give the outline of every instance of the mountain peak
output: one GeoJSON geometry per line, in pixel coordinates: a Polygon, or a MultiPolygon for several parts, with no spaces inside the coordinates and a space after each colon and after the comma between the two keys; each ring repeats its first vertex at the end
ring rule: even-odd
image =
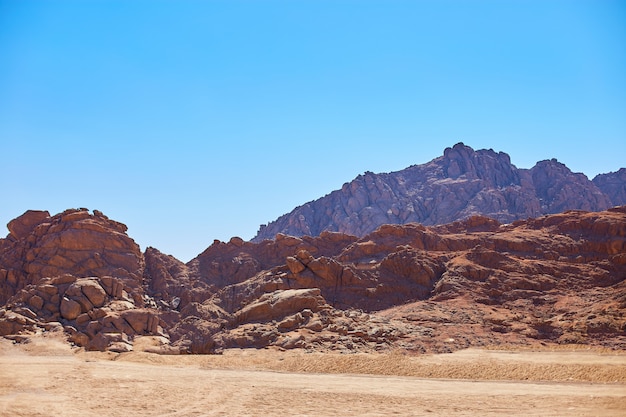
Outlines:
{"type": "MultiPolygon", "coordinates": [[[[443,155],[427,163],[410,167],[396,172],[376,174],[368,171],[322,198],[305,204],[261,227],[253,241],[272,239],[279,233],[296,236],[309,235],[315,236],[324,231],[335,231],[362,237],[384,224],[401,224],[416,222],[428,225],[444,224],[475,215],[485,215],[504,223],[516,220],[573,209],[599,211],[624,202],[614,201],[583,174],[574,173],[566,166],[555,159],[541,161],[529,170],[516,168],[507,153],[486,149],[476,150],[460,142],[444,150],[443,155]]],[[[599,178],[598,184],[607,184],[620,197],[619,183],[621,176],[609,179],[599,178]]]]}

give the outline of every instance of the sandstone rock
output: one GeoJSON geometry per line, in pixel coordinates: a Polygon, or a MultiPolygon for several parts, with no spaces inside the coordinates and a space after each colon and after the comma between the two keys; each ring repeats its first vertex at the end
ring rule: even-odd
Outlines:
{"type": "Polygon", "coordinates": [[[123,282],[120,280],[113,277],[108,276],[104,276],[99,278],[102,285],[102,287],[109,296],[115,298],[121,298],[123,295],[123,282]]]}
{"type": "Polygon", "coordinates": [[[42,309],[44,305],[44,301],[41,297],[37,295],[34,295],[30,298],[29,303],[35,310],[40,310],[42,309]]]}
{"type": "Polygon", "coordinates": [[[127,335],[123,333],[108,332],[108,333],[100,332],[86,346],[87,350],[103,351],[108,350],[118,352],[126,352],[132,350],[132,345],[127,335]]]}
{"type": "Polygon", "coordinates": [[[399,279],[409,280],[430,290],[436,279],[440,277],[444,270],[444,266],[434,260],[430,257],[422,253],[409,249],[402,249],[390,254],[381,261],[380,265],[381,273],[395,275],[399,279]]]}
{"type": "Polygon", "coordinates": [[[304,327],[315,332],[319,332],[323,330],[324,326],[322,322],[319,320],[313,320],[311,321],[304,327]]]}
{"type": "Polygon", "coordinates": [[[320,258],[312,260],[307,266],[312,272],[324,280],[329,281],[333,283],[337,281],[342,275],[344,269],[342,265],[332,259],[325,257],[320,257],[320,258]]]}
{"type": "MultiPolygon", "coordinates": [[[[155,349],[161,353],[219,353],[222,349],[236,347],[300,348],[348,352],[405,349],[414,352],[448,352],[458,349],[502,343],[532,346],[541,343],[583,343],[623,349],[626,335],[626,255],[626,206],[601,212],[569,211],[505,225],[479,215],[449,224],[429,227],[418,224],[384,225],[360,239],[353,236],[327,232],[315,237],[284,236],[255,243],[233,238],[227,243],[217,242],[187,265],[150,247],[136,263],[145,266],[141,276],[121,267],[126,255],[109,256],[99,248],[100,261],[76,267],[79,272],[97,268],[103,275],[72,275],[63,268],[69,248],[81,246],[58,237],[70,228],[116,235],[126,230],[122,225],[82,209],[47,218],[22,239],[6,238],[0,247],[0,296],[7,300],[0,307],[0,333],[18,339],[62,325],[71,343],[91,349],[125,352],[133,348],[131,341],[144,334],[164,338],[155,349]],[[65,272],[51,277],[37,277],[36,268],[27,272],[19,267],[41,260],[42,247],[54,254],[45,267],[65,272]],[[62,251],[53,252],[49,236],[55,236],[62,251]],[[173,300],[181,300],[177,310],[173,300]],[[116,269],[106,267],[110,261],[116,269]]],[[[475,180],[484,176],[476,162],[467,161],[464,148],[447,152],[454,181],[475,180]]],[[[504,185],[510,175],[490,177],[493,182],[504,185]]],[[[372,179],[368,186],[384,194],[386,189],[372,179]]],[[[554,204],[561,200],[557,191],[546,189],[554,204]]],[[[551,161],[548,168],[563,169],[551,161]]],[[[351,204],[360,204],[356,194],[351,204]]]]}
{"type": "Polygon", "coordinates": [[[157,303],[166,308],[176,309],[183,308],[189,303],[194,302],[201,302],[207,299],[211,294],[211,285],[205,282],[205,279],[193,278],[188,266],[171,256],[162,253],[156,249],[149,247],[145,253],[145,262],[146,266],[144,276],[148,284],[148,289],[149,295],[155,299],[157,303]],[[176,300],[176,306],[175,304],[171,301],[176,300]]]}
{"type": "Polygon", "coordinates": [[[60,310],[62,317],[68,320],[73,320],[77,318],[81,313],[81,305],[76,301],[70,299],[64,296],[61,301],[60,310]]]}
{"type": "Polygon", "coordinates": [[[51,217],[48,212],[30,211],[9,223],[10,235],[5,239],[0,239],[0,264],[2,268],[0,284],[0,303],[4,303],[21,289],[46,277],[56,277],[115,276],[123,280],[127,287],[139,290],[143,273],[143,257],[137,244],[125,234],[127,227],[100,214],[91,214],[85,209],[72,209],[51,217]]]}
{"type": "Polygon", "coordinates": [[[277,326],[279,330],[290,330],[302,324],[305,320],[303,314],[299,312],[293,315],[287,317],[280,322],[279,322],[277,326]]]}
{"type": "Polygon", "coordinates": [[[4,336],[17,334],[21,332],[31,326],[35,324],[35,322],[29,319],[14,312],[8,311],[4,309],[0,309],[0,336],[4,336]]]}
{"type": "Polygon", "coordinates": [[[159,319],[151,311],[143,309],[130,309],[121,313],[121,318],[129,324],[132,329],[132,332],[127,331],[128,334],[158,334],[158,329],[159,319]]]}
{"type": "Polygon", "coordinates": [[[107,350],[113,352],[118,353],[122,353],[129,352],[133,351],[133,345],[127,342],[113,342],[108,346],[107,350]]]}
{"type": "Polygon", "coordinates": [[[65,326],[64,329],[68,336],[68,341],[82,347],[89,345],[90,340],[89,336],[83,332],[79,332],[77,329],[72,326],[65,326]]]}
{"type": "Polygon", "coordinates": [[[50,213],[46,211],[28,210],[24,214],[8,223],[7,227],[10,233],[10,236],[17,240],[25,238],[32,232],[35,227],[49,218],[50,213]]]}
{"type": "Polygon", "coordinates": [[[179,352],[183,353],[200,354],[215,353],[223,348],[223,338],[216,339],[214,336],[222,330],[222,326],[218,324],[201,319],[197,317],[190,316],[184,318],[176,323],[170,330],[172,344],[179,352]]]}
{"type": "Polygon", "coordinates": [[[287,265],[292,273],[296,274],[306,269],[306,266],[296,258],[290,256],[285,259],[287,260],[286,261],[287,265]]]}
{"type": "Polygon", "coordinates": [[[182,317],[193,316],[201,318],[205,320],[218,323],[223,322],[230,322],[233,316],[209,300],[208,300],[203,303],[196,303],[198,302],[191,303],[181,310],[182,317]]]}
{"type": "Polygon", "coordinates": [[[88,311],[95,307],[101,307],[105,302],[107,298],[107,295],[97,279],[87,279],[81,278],[74,282],[65,292],[65,296],[77,301],[83,308],[83,312],[88,311]]]}
{"type": "Polygon", "coordinates": [[[248,305],[234,314],[237,323],[245,323],[255,321],[264,321],[277,319],[307,309],[313,311],[317,311],[324,303],[320,290],[316,288],[309,289],[287,290],[280,290],[273,293],[264,295],[255,302],[248,305]]]}

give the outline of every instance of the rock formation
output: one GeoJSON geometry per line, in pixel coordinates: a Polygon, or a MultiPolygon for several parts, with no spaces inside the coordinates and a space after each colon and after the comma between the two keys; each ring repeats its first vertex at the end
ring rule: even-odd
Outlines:
{"type": "Polygon", "coordinates": [[[426,225],[443,224],[480,214],[507,223],[517,220],[574,209],[599,211],[624,202],[625,173],[608,177],[600,177],[592,182],[583,174],[572,173],[566,166],[553,159],[539,162],[532,169],[519,169],[512,165],[507,154],[490,150],[475,150],[460,143],[451,148],[447,148],[442,156],[422,165],[416,165],[397,172],[377,174],[367,172],[322,198],[305,204],[261,228],[253,241],[272,239],[279,233],[296,236],[315,236],[324,231],[333,231],[362,237],[384,224],[402,224],[417,222],[426,225]]]}
{"type": "MultiPolygon", "coordinates": [[[[503,344],[578,343],[626,349],[626,206],[599,212],[571,211],[503,224],[491,218],[476,216],[444,225],[426,226],[416,223],[382,226],[362,238],[328,231],[315,237],[278,235],[276,239],[252,243],[237,238],[213,244],[187,265],[150,247],[142,255],[122,224],[110,220],[99,211],[71,210],[51,217],[47,212],[28,212],[9,223],[9,235],[0,241],[0,335],[18,340],[33,332],[64,331],[70,342],[88,349],[122,352],[131,350],[137,337],[154,337],[153,351],[164,353],[215,353],[230,347],[272,347],[280,349],[336,350],[349,352],[400,349],[419,352],[445,352],[467,347],[503,344]]],[[[560,204],[559,192],[548,187],[542,188],[545,205],[560,204]]],[[[458,163],[450,169],[455,175],[469,167],[458,163]]],[[[564,170],[548,160],[549,169],[564,170]]],[[[502,183],[509,174],[491,180],[502,183]]]]}
{"type": "Polygon", "coordinates": [[[144,266],[142,254],[138,245],[126,235],[127,226],[109,219],[96,209],[92,215],[85,209],[72,209],[53,216],[44,211],[28,211],[8,224],[9,234],[6,239],[0,239],[0,303],[4,303],[8,298],[27,285],[37,283],[41,278],[61,276],[68,274],[79,276],[115,276],[121,278],[129,288],[137,288],[141,286],[144,266]]]}
{"type": "Polygon", "coordinates": [[[619,171],[598,175],[592,180],[595,185],[610,198],[611,204],[615,206],[626,205],[626,168],[621,168],[619,171]]]}
{"type": "Polygon", "coordinates": [[[72,209],[51,217],[48,212],[29,211],[9,223],[9,234],[6,239],[0,239],[0,299],[5,308],[0,311],[0,335],[12,334],[29,327],[39,325],[46,329],[61,327],[68,333],[71,341],[88,349],[121,351],[130,349],[129,337],[139,334],[162,334],[158,315],[145,308],[145,294],[143,286],[144,257],[136,243],[126,235],[127,226],[109,219],[96,209],[92,214],[86,209],[72,209]]]}

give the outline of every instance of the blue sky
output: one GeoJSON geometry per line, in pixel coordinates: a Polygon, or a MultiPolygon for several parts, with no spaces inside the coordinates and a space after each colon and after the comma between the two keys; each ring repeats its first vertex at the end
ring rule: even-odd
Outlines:
{"type": "Polygon", "coordinates": [[[475,149],[490,148],[508,153],[516,167],[529,168],[539,160],[555,158],[589,177],[626,166],[626,1],[445,1],[353,0],[229,1],[56,1],[0,0],[0,191],[0,223],[4,224],[29,209],[45,209],[54,214],[72,206],[97,209],[129,226],[129,233],[142,247],[153,246],[186,262],[217,239],[252,238],[260,225],[340,187],[364,171],[387,172],[427,162],[460,140],[475,149]]]}

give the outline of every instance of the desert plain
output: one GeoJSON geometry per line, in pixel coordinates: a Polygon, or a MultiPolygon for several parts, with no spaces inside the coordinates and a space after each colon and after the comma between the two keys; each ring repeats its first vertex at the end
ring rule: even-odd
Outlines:
{"type": "Polygon", "coordinates": [[[275,349],[228,349],[220,355],[162,355],[145,352],[152,344],[150,336],[137,340],[133,353],[91,352],[68,345],[62,333],[49,332],[24,338],[20,343],[0,338],[0,416],[358,416],[626,416],[626,352],[577,346],[539,349],[468,349],[446,354],[360,353],[351,354],[308,352],[303,350],[283,351],[275,349]]]}

